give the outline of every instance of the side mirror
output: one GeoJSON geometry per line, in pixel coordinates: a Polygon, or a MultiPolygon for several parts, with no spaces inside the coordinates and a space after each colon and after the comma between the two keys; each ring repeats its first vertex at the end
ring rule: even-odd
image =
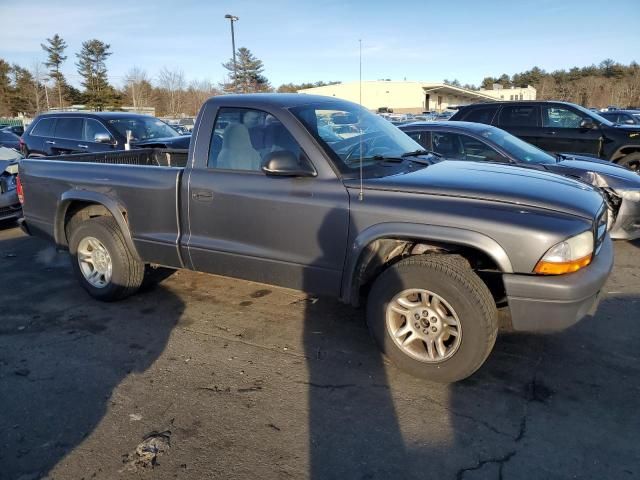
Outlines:
{"type": "Polygon", "coordinates": [[[114,143],[110,135],[105,133],[96,133],[94,136],[94,142],[97,143],[109,144],[114,143]]]}
{"type": "Polygon", "coordinates": [[[262,169],[265,174],[273,176],[306,177],[314,177],[316,173],[304,156],[301,155],[301,159],[296,158],[293,152],[286,150],[270,152],[264,159],[262,169]]]}
{"type": "Polygon", "coordinates": [[[580,123],[579,128],[585,130],[589,130],[595,128],[596,126],[595,122],[591,119],[583,119],[580,123]]]}

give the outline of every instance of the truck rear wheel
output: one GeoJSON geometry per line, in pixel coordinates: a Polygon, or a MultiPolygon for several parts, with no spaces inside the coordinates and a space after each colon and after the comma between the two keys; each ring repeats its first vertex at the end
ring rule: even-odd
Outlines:
{"type": "Polygon", "coordinates": [[[478,276],[473,272],[464,258],[456,255],[422,255],[405,259],[388,268],[376,279],[368,297],[367,320],[372,335],[383,352],[395,365],[411,374],[425,379],[443,383],[449,383],[461,380],[473,374],[484,362],[493,348],[498,330],[497,310],[490,291],[478,276]]]}
{"type": "Polygon", "coordinates": [[[82,221],[70,226],[69,248],[73,270],[81,285],[92,297],[104,301],[113,301],[122,299],[136,292],[141,285],[144,277],[144,264],[136,259],[127,246],[122,233],[115,220],[108,216],[99,216],[82,221]]]}

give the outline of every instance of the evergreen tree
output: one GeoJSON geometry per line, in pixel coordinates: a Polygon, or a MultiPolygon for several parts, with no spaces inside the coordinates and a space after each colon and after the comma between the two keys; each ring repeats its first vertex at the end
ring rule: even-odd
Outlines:
{"type": "Polygon", "coordinates": [[[485,77],[482,81],[480,85],[480,88],[487,90],[488,89],[493,89],[493,84],[497,83],[497,79],[493,77],[485,77]]]}
{"type": "Polygon", "coordinates": [[[10,64],[0,58],[0,116],[8,116],[11,111],[10,101],[11,91],[11,81],[10,77],[11,69],[10,64]]]}
{"type": "Polygon", "coordinates": [[[47,53],[47,60],[44,64],[49,70],[49,77],[55,80],[59,103],[59,107],[63,108],[63,92],[66,86],[66,82],[63,75],[60,70],[62,63],[68,58],[63,54],[67,46],[66,42],[56,33],[53,37],[46,40],[48,44],[41,44],[42,49],[47,53]]]}
{"type": "Polygon", "coordinates": [[[76,64],[79,73],[83,79],[82,84],[85,89],[84,96],[84,102],[87,106],[101,111],[106,105],[113,106],[119,104],[120,98],[114,88],[108,83],[106,61],[111,54],[110,50],[110,45],[96,39],[92,39],[82,43],[82,48],[80,52],[76,54],[78,60],[76,64]]]}
{"type": "Polygon", "coordinates": [[[31,73],[26,69],[14,63],[11,68],[12,91],[10,97],[10,101],[11,111],[13,115],[21,113],[34,113],[36,109],[34,103],[34,98],[33,94],[34,88],[34,79],[31,73]]]}
{"type": "Polygon", "coordinates": [[[273,90],[268,80],[263,74],[264,67],[262,61],[256,58],[249,49],[242,47],[237,50],[237,64],[235,69],[233,59],[231,59],[222,66],[229,71],[229,81],[222,85],[223,90],[228,93],[238,93],[265,92],[273,90]]]}

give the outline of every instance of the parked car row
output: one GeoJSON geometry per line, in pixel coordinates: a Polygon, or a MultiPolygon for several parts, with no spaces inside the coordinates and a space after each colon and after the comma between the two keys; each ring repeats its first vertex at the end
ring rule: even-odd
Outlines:
{"type": "Polygon", "coordinates": [[[511,133],[525,141],[551,153],[560,153],[586,155],[610,161],[636,171],[640,171],[640,126],[615,123],[590,110],[571,103],[548,101],[521,101],[517,102],[501,102],[474,104],[460,108],[450,120],[483,123],[496,126],[511,133]]]}
{"type": "Polygon", "coordinates": [[[174,129],[157,118],[145,115],[116,112],[54,112],[40,115],[32,122],[20,139],[20,149],[25,157],[50,156],[75,153],[102,152],[126,149],[126,146],[140,148],[164,148],[189,149],[190,136],[182,136],[174,129]]]}

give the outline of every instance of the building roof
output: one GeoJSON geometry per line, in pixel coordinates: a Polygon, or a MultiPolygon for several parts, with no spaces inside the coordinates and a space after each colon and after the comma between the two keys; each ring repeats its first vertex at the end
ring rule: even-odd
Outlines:
{"type": "MultiPolygon", "coordinates": [[[[401,81],[388,81],[382,80],[372,81],[369,80],[361,82],[363,87],[374,85],[394,87],[403,86],[408,86],[419,87],[423,89],[425,93],[437,92],[450,93],[459,96],[464,96],[473,98],[479,100],[491,100],[495,101],[495,97],[486,94],[479,91],[467,89],[440,82],[401,81]]],[[[298,90],[298,93],[314,93],[342,87],[350,87],[358,85],[360,82],[355,81],[351,82],[346,82],[325,86],[298,90]]]]}

